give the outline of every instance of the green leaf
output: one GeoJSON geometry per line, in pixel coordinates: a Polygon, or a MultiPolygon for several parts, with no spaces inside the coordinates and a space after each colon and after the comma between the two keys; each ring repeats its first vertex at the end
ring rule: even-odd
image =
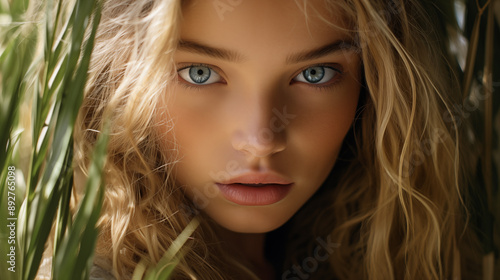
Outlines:
{"type": "MultiPolygon", "coordinates": [[[[172,243],[158,263],[153,267],[149,268],[144,279],[147,280],[165,280],[171,278],[172,273],[179,261],[179,257],[178,255],[182,247],[185,243],[190,237],[199,224],[198,218],[193,218],[183,231],[181,233],[172,243]]],[[[140,275],[140,271],[134,273],[134,275],[140,275]]],[[[139,269],[141,270],[144,268],[140,265],[139,269]]]]}

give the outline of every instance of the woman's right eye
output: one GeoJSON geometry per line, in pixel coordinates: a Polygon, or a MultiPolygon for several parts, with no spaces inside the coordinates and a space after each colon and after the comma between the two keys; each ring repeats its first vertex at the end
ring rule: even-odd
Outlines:
{"type": "Polygon", "coordinates": [[[203,65],[194,65],[186,67],[179,70],[178,71],[179,76],[184,80],[189,83],[197,85],[206,85],[221,82],[222,80],[221,76],[215,71],[211,68],[207,66],[203,65]]]}

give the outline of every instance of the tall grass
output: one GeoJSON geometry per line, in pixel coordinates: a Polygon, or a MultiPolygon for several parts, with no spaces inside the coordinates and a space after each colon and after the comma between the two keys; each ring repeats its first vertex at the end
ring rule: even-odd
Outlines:
{"type": "MultiPolygon", "coordinates": [[[[71,213],[70,202],[73,192],[73,132],[78,110],[81,105],[95,35],[100,18],[100,2],[95,0],[82,0],[10,1],[2,0],[0,4],[0,23],[2,28],[0,32],[0,71],[2,93],[0,97],[0,171],[0,221],[5,224],[0,225],[0,279],[24,280],[35,279],[45,253],[52,256],[50,273],[54,279],[88,279],[92,263],[98,233],[96,225],[100,212],[104,193],[103,170],[108,138],[107,130],[102,131],[92,155],[83,197],[75,213],[71,213]],[[10,222],[15,224],[15,232],[6,227],[10,222]],[[12,257],[8,255],[13,247],[12,257]]],[[[144,261],[135,274],[135,279],[168,279],[176,263],[178,250],[197,226],[197,220],[193,220],[158,265],[152,267],[144,261]]]]}
{"type": "MultiPolygon", "coordinates": [[[[3,22],[1,63],[2,89],[2,114],[0,129],[4,132],[0,138],[0,165],[2,169],[1,177],[0,198],[3,204],[0,214],[3,223],[8,217],[16,226],[15,239],[1,243],[3,253],[15,248],[15,261],[8,263],[6,254],[2,254],[0,268],[6,279],[34,279],[46,248],[47,241],[54,225],[53,253],[53,279],[86,279],[90,268],[97,234],[95,224],[99,215],[103,192],[101,185],[101,173],[106,146],[107,137],[101,137],[92,158],[91,171],[86,187],[86,194],[73,220],[69,202],[73,188],[72,153],[73,146],[72,135],[77,114],[81,102],[95,34],[99,21],[99,7],[94,0],[57,2],[49,0],[45,2],[37,1],[22,1],[2,2],[1,13],[3,22]],[[7,190],[7,176],[12,169],[16,170],[15,192],[7,190]],[[9,211],[3,202],[15,193],[15,202],[9,211]],[[31,118],[26,119],[27,110],[31,110],[31,118]],[[86,32],[91,34],[85,39],[86,32]],[[38,11],[45,10],[45,14],[38,11]]],[[[3,238],[13,233],[3,225],[0,230],[3,238]]]]}
{"type": "Polygon", "coordinates": [[[454,109],[463,118],[463,123],[469,123],[470,127],[463,125],[459,128],[467,135],[465,146],[471,151],[471,158],[466,159],[470,164],[471,181],[469,185],[470,225],[476,232],[482,245],[483,261],[483,280],[500,279],[500,259],[498,254],[500,245],[500,70],[500,0],[462,0],[448,1],[440,0],[435,3],[446,13],[440,24],[448,31],[444,33],[449,43],[449,49],[451,56],[454,60],[457,72],[462,83],[461,91],[462,97],[462,104],[455,104],[454,109]]]}

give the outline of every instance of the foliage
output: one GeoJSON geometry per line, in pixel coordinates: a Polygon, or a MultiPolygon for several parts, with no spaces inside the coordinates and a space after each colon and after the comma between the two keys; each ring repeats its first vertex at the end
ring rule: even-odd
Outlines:
{"type": "MultiPolygon", "coordinates": [[[[6,27],[2,32],[1,76],[2,80],[2,114],[0,128],[4,132],[0,138],[0,162],[2,183],[7,181],[8,170],[16,170],[15,204],[8,210],[5,203],[0,212],[3,222],[9,217],[18,230],[14,233],[4,227],[0,229],[3,238],[9,235],[16,235],[11,243],[1,241],[2,253],[15,248],[15,261],[9,264],[4,253],[0,267],[7,279],[35,279],[55,220],[53,275],[55,279],[84,279],[88,275],[97,236],[95,224],[99,215],[103,192],[101,186],[101,173],[106,146],[107,137],[101,137],[93,157],[86,193],[73,221],[69,203],[73,187],[72,152],[73,147],[72,134],[79,106],[81,102],[95,34],[99,21],[99,7],[95,1],[57,2],[48,0],[45,4],[45,16],[36,11],[44,8],[39,1],[23,1],[3,2],[0,11],[6,27]],[[27,125],[18,121],[26,118],[26,112],[30,107],[32,113],[27,125]],[[87,40],[86,31],[90,34],[87,40]],[[50,19],[45,21],[40,18],[50,19]]],[[[0,200],[7,201],[6,195],[11,195],[5,183],[0,185],[0,200]]]]}
{"type": "Polygon", "coordinates": [[[435,3],[443,12],[445,16],[439,18],[441,26],[445,28],[444,36],[449,41],[448,49],[461,83],[462,104],[455,104],[453,108],[462,119],[460,128],[467,136],[465,146],[467,150],[471,152],[470,158],[465,159],[471,174],[468,191],[470,198],[466,202],[469,206],[470,219],[469,224],[476,232],[482,244],[483,260],[483,279],[494,279],[500,275],[500,259],[497,252],[500,247],[500,109],[500,97],[498,93],[500,86],[500,52],[500,0],[462,0],[448,1],[440,0],[435,3]]]}

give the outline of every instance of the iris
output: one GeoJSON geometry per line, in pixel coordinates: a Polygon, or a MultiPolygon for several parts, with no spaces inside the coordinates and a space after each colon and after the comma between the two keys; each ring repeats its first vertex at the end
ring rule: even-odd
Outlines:
{"type": "Polygon", "coordinates": [[[209,79],[211,75],[211,71],[209,67],[203,66],[196,66],[189,68],[189,76],[193,82],[200,84],[204,83],[209,80],[209,79]]]}
{"type": "Polygon", "coordinates": [[[306,81],[312,83],[317,83],[323,79],[325,75],[325,68],[321,66],[317,66],[315,67],[311,67],[303,71],[302,73],[306,81]]]}

